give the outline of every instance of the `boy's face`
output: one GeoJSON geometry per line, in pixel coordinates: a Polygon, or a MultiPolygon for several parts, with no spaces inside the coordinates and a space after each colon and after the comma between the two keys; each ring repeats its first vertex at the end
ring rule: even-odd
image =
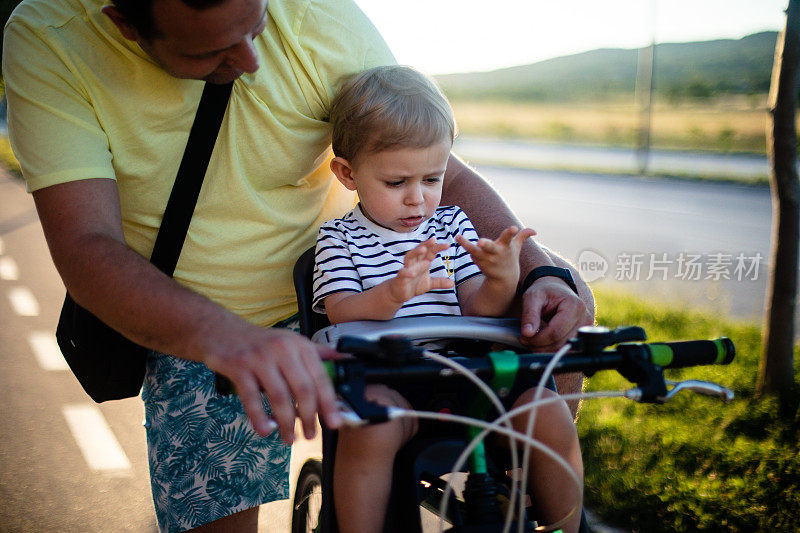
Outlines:
{"type": "Polygon", "coordinates": [[[439,205],[442,193],[443,178],[452,145],[448,140],[423,148],[404,148],[365,154],[356,158],[356,164],[350,167],[349,177],[343,178],[338,171],[337,176],[350,190],[357,190],[362,209],[367,217],[378,225],[399,232],[411,232],[432,216],[439,205]]]}

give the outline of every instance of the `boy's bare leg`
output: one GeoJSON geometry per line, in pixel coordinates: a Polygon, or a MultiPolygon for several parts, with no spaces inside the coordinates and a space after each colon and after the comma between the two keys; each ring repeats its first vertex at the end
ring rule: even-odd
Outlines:
{"type": "MultiPolygon", "coordinates": [[[[410,419],[399,419],[385,423],[357,428],[343,428],[339,430],[334,469],[334,502],[340,531],[350,533],[375,533],[383,530],[387,505],[391,488],[393,464],[396,453],[416,432],[417,423],[410,419]]],[[[408,402],[397,392],[382,385],[368,386],[364,396],[369,400],[379,404],[410,408],[408,402]]]]}
{"type": "MultiPolygon", "coordinates": [[[[581,452],[576,428],[567,405],[563,401],[544,405],[537,411],[533,437],[550,448],[563,458],[577,474],[581,482],[581,489],[577,487],[573,480],[560,464],[542,452],[535,449],[531,450],[528,478],[529,492],[536,503],[536,509],[540,513],[539,522],[548,525],[563,520],[569,513],[573,513],[567,523],[560,527],[567,533],[577,532],[580,524],[582,505],[583,467],[581,452]]],[[[528,422],[528,414],[523,414],[513,419],[514,430],[525,433],[528,422]]],[[[514,408],[533,401],[536,389],[528,389],[514,404],[514,408]]],[[[546,388],[542,395],[543,399],[557,395],[546,388]]]]}
{"type": "Polygon", "coordinates": [[[216,520],[198,527],[192,529],[187,533],[257,533],[258,527],[258,517],[259,507],[254,507],[216,520]]]}

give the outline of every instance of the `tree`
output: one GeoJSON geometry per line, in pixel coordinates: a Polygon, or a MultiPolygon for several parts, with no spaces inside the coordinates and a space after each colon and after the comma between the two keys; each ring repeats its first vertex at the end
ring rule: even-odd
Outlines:
{"type": "Polygon", "coordinates": [[[800,234],[800,186],[797,173],[796,120],[798,89],[798,63],[800,59],[800,0],[790,0],[787,9],[786,27],[777,40],[769,101],[771,127],[767,130],[767,149],[771,164],[771,186],[773,202],[772,259],[766,306],[765,342],[760,364],[757,388],[759,394],[778,394],[784,408],[789,408],[794,385],[793,361],[795,302],[797,293],[798,245],[800,234]]]}

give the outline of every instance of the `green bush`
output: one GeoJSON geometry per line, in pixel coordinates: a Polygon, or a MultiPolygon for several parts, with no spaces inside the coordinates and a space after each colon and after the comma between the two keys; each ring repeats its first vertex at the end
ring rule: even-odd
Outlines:
{"type": "MultiPolygon", "coordinates": [[[[586,470],[586,503],[606,521],[639,531],[800,531],[800,460],[797,443],[800,436],[800,417],[781,418],[777,400],[753,396],[761,348],[761,334],[759,326],[733,323],[717,317],[651,303],[608,292],[597,293],[599,323],[610,326],[632,324],[644,327],[650,341],[660,341],[728,336],[736,343],[737,358],[730,366],[702,367],[667,372],[667,379],[708,379],[734,390],[737,399],[727,405],[718,400],[683,392],[666,405],[636,404],[626,400],[597,400],[583,404],[579,426],[586,470]]],[[[631,385],[613,372],[602,372],[589,379],[589,390],[622,390],[631,385]]]]}

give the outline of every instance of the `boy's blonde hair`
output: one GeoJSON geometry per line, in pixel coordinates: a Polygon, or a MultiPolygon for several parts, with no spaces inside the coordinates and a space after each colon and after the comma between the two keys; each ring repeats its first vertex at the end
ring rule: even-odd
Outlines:
{"type": "Polygon", "coordinates": [[[424,148],[443,141],[453,142],[456,135],[456,124],[450,104],[432,79],[413,68],[406,66],[380,66],[355,74],[347,80],[332,103],[330,117],[333,128],[332,143],[334,154],[351,162],[360,154],[366,152],[373,153],[391,149],[408,147],[424,148]]]}

